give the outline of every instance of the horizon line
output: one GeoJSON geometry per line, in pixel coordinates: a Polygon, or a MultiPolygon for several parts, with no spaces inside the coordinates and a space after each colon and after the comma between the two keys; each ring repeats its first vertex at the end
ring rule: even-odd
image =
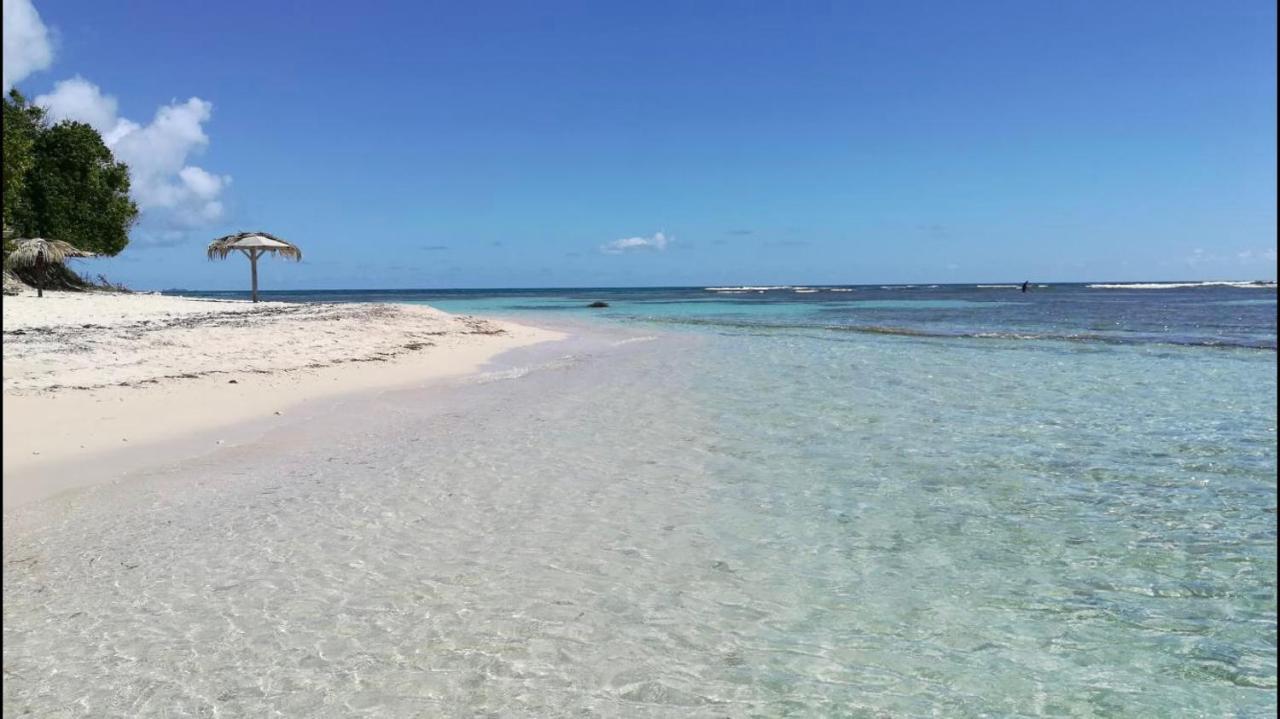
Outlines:
{"type": "MultiPolygon", "coordinates": [[[[719,284],[667,285],[584,285],[425,287],[367,287],[259,289],[259,294],[313,292],[354,292],[387,291],[412,292],[521,290],[620,290],[663,289],[668,290],[746,287],[755,288],[813,288],[834,287],[838,288],[857,287],[894,288],[993,285],[1020,286],[1023,281],[990,280],[977,282],[890,282],[830,283],[719,284]]],[[[1036,281],[1026,280],[1031,286],[1044,285],[1135,284],[1217,283],[1276,284],[1276,279],[1241,279],[1214,278],[1210,279],[1162,279],[1090,280],[1036,281]]],[[[168,292],[192,291],[197,292],[249,292],[249,289],[206,289],[187,287],[172,287],[149,291],[168,292]]]]}

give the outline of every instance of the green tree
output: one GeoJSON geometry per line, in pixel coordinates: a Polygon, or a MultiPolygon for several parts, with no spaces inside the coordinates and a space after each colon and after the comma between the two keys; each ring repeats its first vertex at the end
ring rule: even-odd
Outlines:
{"type": "Polygon", "coordinates": [[[45,119],[43,110],[37,106],[29,105],[26,99],[14,88],[3,100],[3,222],[6,229],[21,230],[23,219],[29,219],[26,206],[27,194],[26,180],[35,162],[34,151],[35,138],[45,129],[45,119]]]}
{"type": "Polygon", "coordinates": [[[33,163],[24,180],[27,207],[19,209],[15,227],[28,236],[39,236],[66,241],[80,249],[102,255],[116,255],[127,245],[129,229],[137,217],[138,209],[129,196],[130,183],[127,165],[116,161],[96,130],[84,123],[65,121],[43,129],[36,134],[32,149],[33,163]]]}

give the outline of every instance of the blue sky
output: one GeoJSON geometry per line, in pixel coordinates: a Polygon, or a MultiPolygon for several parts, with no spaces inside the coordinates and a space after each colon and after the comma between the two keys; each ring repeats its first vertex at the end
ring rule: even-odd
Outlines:
{"type": "Polygon", "coordinates": [[[1273,2],[924,2],[366,3],[297,2],[134,3],[34,0],[53,57],[14,83],[30,97],[45,95],[67,115],[98,112],[105,133],[122,127],[121,152],[138,159],[146,201],[132,244],[119,258],[83,265],[140,288],[242,288],[244,264],[208,263],[201,250],[212,237],[245,228],[271,231],[304,247],[303,264],[265,263],[264,286],[271,288],[567,286],[1276,278],[1276,16],[1273,2]],[[76,78],[99,94],[86,99],[58,83],[76,78]],[[173,123],[151,122],[161,107],[174,108],[173,123]]]}

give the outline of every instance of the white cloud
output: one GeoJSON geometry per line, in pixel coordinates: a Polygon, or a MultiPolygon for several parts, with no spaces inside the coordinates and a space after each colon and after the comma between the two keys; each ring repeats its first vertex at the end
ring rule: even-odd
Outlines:
{"type": "Polygon", "coordinates": [[[48,31],[30,0],[3,0],[3,92],[7,94],[13,86],[35,72],[48,68],[53,62],[53,50],[48,31]]]}
{"type": "Polygon", "coordinates": [[[1202,264],[1208,259],[1205,252],[1202,248],[1195,248],[1190,255],[1184,258],[1184,263],[1188,266],[1194,268],[1202,264]]]}
{"type": "Polygon", "coordinates": [[[1249,249],[1243,250],[1237,253],[1237,258],[1243,262],[1249,263],[1255,261],[1266,263],[1275,263],[1277,260],[1277,248],[1266,248],[1264,249],[1249,249]]]}
{"type": "Polygon", "coordinates": [[[216,221],[223,215],[223,205],[219,198],[232,179],[228,176],[216,175],[188,163],[189,158],[205,148],[210,141],[202,126],[212,117],[212,103],[196,98],[161,106],[149,124],[143,125],[118,115],[118,102],[86,79],[77,76],[56,84],[52,92],[35,98],[34,103],[45,108],[53,121],[72,120],[85,122],[99,131],[117,159],[126,163],[130,169],[132,194],[149,223],[170,227],[193,228],[216,221]]]}
{"type": "MultiPolygon", "coordinates": [[[[211,118],[212,103],[194,97],[182,103],[175,101],[158,109],[150,124],[143,125],[118,115],[118,101],[79,75],[57,83],[51,92],[34,98],[34,103],[45,108],[52,121],[71,120],[85,122],[99,131],[117,159],[130,167],[131,191],[147,226],[140,234],[144,237],[168,237],[176,230],[190,229],[220,220],[225,209],[220,197],[232,178],[216,175],[189,163],[189,158],[210,143],[203,126],[211,118]]],[[[48,30],[30,0],[3,0],[3,86],[6,93],[14,84],[52,64],[54,53],[48,30]]]]}
{"type": "Polygon", "coordinates": [[[51,93],[37,96],[33,102],[45,108],[52,122],[69,119],[87,123],[104,136],[105,141],[109,133],[115,130],[118,123],[117,112],[118,103],[114,98],[102,94],[99,88],[80,76],[58,82],[51,93]]]}
{"type": "Polygon", "coordinates": [[[637,251],[663,251],[675,239],[666,237],[661,231],[650,237],[635,237],[620,239],[605,244],[600,247],[601,252],[608,254],[619,254],[637,251]]]}

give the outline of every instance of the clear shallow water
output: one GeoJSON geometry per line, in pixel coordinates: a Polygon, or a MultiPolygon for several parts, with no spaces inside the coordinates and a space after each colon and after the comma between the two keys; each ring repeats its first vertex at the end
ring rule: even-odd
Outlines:
{"type": "Polygon", "coordinates": [[[725,298],[637,292],[532,293],[432,300],[447,309],[592,323],[587,339],[510,358],[514,368],[442,394],[406,393],[353,404],[294,433],[5,517],[5,710],[43,715],[408,716],[423,715],[778,716],[1272,716],[1276,705],[1276,360],[1274,291],[1215,287],[1132,291],[1075,289],[1001,297],[989,308],[974,289],[933,299],[898,291],[853,301],[725,298]],[[595,298],[613,305],[599,314],[581,307],[595,298]],[[844,329],[868,325],[911,334],[844,329]]]}

